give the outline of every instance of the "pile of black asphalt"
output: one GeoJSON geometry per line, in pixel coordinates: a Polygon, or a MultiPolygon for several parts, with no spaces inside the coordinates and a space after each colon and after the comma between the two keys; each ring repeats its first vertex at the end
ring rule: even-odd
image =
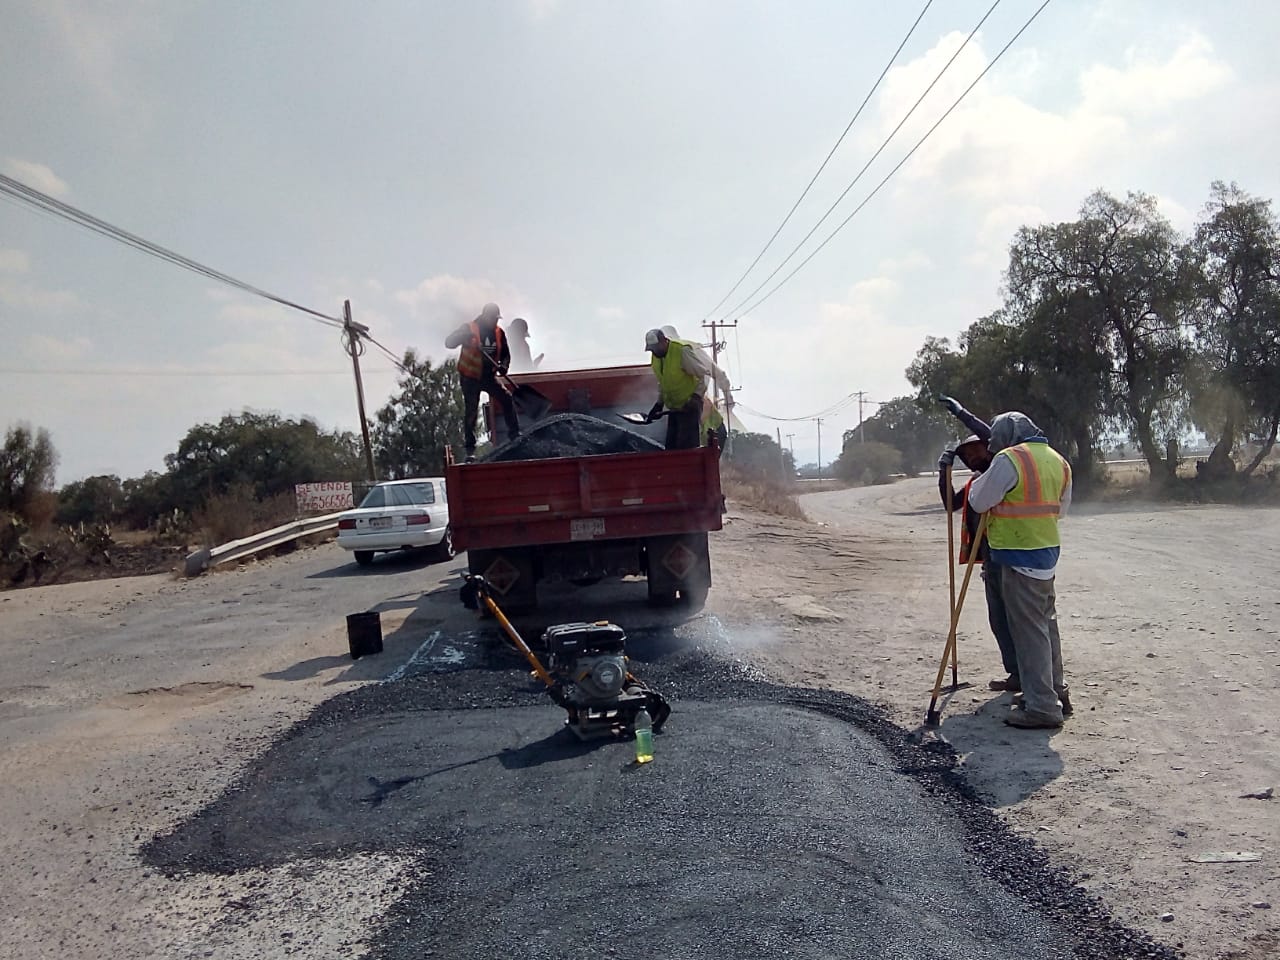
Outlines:
{"type": "Polygon", "coordinates": [[[1007,958],[1176,958],[1179,953],[1113,921],[1102,904],[1077,887],[1034,844],[1011,833],[968,789],[949,746],[898,729],[870,704],[845,694],[769,683],[699,639],[695,628],[656,629],[628,639],[635,672],[671,698],[674,713],[655,742],[655,761],[638,766],[630,741],[579,742],[521,661],[498,640],[469,662],[347,692],[325,703],[281,738],[221,797],[194,818],[145,845],[143,858],[169,875],[228,872],[378,851],[410,858],[411,885],[373,933],[370,956],[392,960],[431,956],[476,960],[602,956],[612,958],[1007,958]]]}
{"type": "Polygon", "coordinates": [[[520,460],[549,459],[604,454],[647,452],[665,449],[661,445],[634,431],[590,415],[568,413],[552,416],[541,420],[524,430],[520,436],[501,445],[482,458],[483,462],[503,462],[520,460]]]}

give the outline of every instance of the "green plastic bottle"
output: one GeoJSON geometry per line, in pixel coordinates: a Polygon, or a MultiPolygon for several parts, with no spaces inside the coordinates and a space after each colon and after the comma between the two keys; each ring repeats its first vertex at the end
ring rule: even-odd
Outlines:
{"type": "Polygon", "coordinates": [[[635,752],[636,762],[641,764],[651,762],[653,758],[653,739],[652,722],[647,710],[642,708],[637,714],[634,723],[635,752]]]}

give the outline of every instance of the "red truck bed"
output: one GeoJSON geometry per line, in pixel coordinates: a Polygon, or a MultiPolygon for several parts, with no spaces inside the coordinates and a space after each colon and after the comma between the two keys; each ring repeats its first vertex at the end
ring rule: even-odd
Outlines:
{"type": "Polygon", "coordinates": [[[717,452],[712,446],[695,449],[461,465],[447,467],[450,517],[454,546],[466,550],[655,536],[721,529],[721,494],[717,452]]]}
{"type": "MultiPolygon", "coordinates": [[[[535,607],[538,582],[564,581],[585,585],[607,577],[642,574],[647,577],[650,600],[664,604],[680,597],[700,606],[711,583],[707,533],[721,528],[722,499],[717,448],[698,448],[448,465],[445,473],[454,546],[467,551],[470,573],[485,576],[507,610],[535,607]]],[[[658,393],[652,372],[646,365],[573,371],[534,371],[513,378],[540,390],[551,402],[551,413],[584,413],[621,427],[617,413],[648,410],[658,393]]],[[[487,420],[496,442],[505,437],[491,409],[487,420]]],[[[655,439],[663,437],[663,423],[637,429],[655,439]]]]}

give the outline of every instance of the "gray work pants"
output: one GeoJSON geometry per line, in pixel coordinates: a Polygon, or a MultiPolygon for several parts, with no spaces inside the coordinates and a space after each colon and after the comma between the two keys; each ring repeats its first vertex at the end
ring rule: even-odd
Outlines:
{"type": "Polygon", "coordinates": [[[1001,592],[1016,653],[1020,681],[1028,714],[1060,723],[1063,717],[1058,691],[1065,689],[1062,654],[1056,613],[1054,579],[1040,580],[1019,573],[1009,566],[993,565],[992,572],[999,574],[1001,592]]]}
{"type": "Polygon", "coordinates": [[[986,559],[982,564],[981,576],[984,582],[989,624],[998,646],[1004,671],[1016,681],[1020,676],[1015,646],[1010,630],[1006,608],[1001,586],[1000,568],[986,559]]]}

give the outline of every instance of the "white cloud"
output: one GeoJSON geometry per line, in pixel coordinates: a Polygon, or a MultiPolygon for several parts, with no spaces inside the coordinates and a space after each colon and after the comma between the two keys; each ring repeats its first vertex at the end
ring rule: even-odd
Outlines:
{"type": "Polygon", "coordinates": [[[30,334],[24,338],[22,352],[40,366],[56,366],[94,359],[96,355],[93,343],[88,337],[81,336],[66,338],[55,337],[43,334],[30,334]]]}
{"type": "Polygon", "coordinates": [[[1212,44],[1200,34],[1191,34],[1166,60],[1132,48],[1126,51],[1125,64],[1121,67],[1100,64],[1089,67],[1081,76],[1082,110],[1095,113],[1124,113],[1136,115],[1167,110],[1186,101],[1198,98],[1219,89],[1233,78],[1233,73],[1228,65],[1214,58],[1212,44]]]}
{"type": "Polygon", "coordinates": [[[482,278],[465,278],[445,273],[425,279],[412,289],[397,291],[393,296],[394,300],[409,308],[414,317],[427,321],[433,340],[436,334],[442,335],[454,326],[474,319],[485,303],[494,302],[500,306],[504,318],[509,319],[528,313],[526,298],[509,285],[482,278]]]}
{"type": "Polygon", "coordinates": [[[536,21],[546,19],[557,13],[561,6],[561,0],[526,0],[526,6],[530,16],[536,21]]]}
{"type": "Polygon", "coordinates": [[[29,257],[24,251],[12,248],[0,248],[0,273],[25,273],[29,271],[30,265],[29,257]]]}
{"type": "Polygon", "coordinates": [[[61,198],[67,196],[70,192],[68,184],[54,173],[51,168],[46,165],[13,157],[6,157],[3,166],[5,174],[33,188],[51,196],[61,198]]]}
{"type": "Polygon", "coordinates": [[[81,299],[73,292],[64,290],[47,290],[19,281],[13,277],[0,275],[0,303],[12,308],[28,310],[40,313],[55,313],[83,306],[81,299]]]}

